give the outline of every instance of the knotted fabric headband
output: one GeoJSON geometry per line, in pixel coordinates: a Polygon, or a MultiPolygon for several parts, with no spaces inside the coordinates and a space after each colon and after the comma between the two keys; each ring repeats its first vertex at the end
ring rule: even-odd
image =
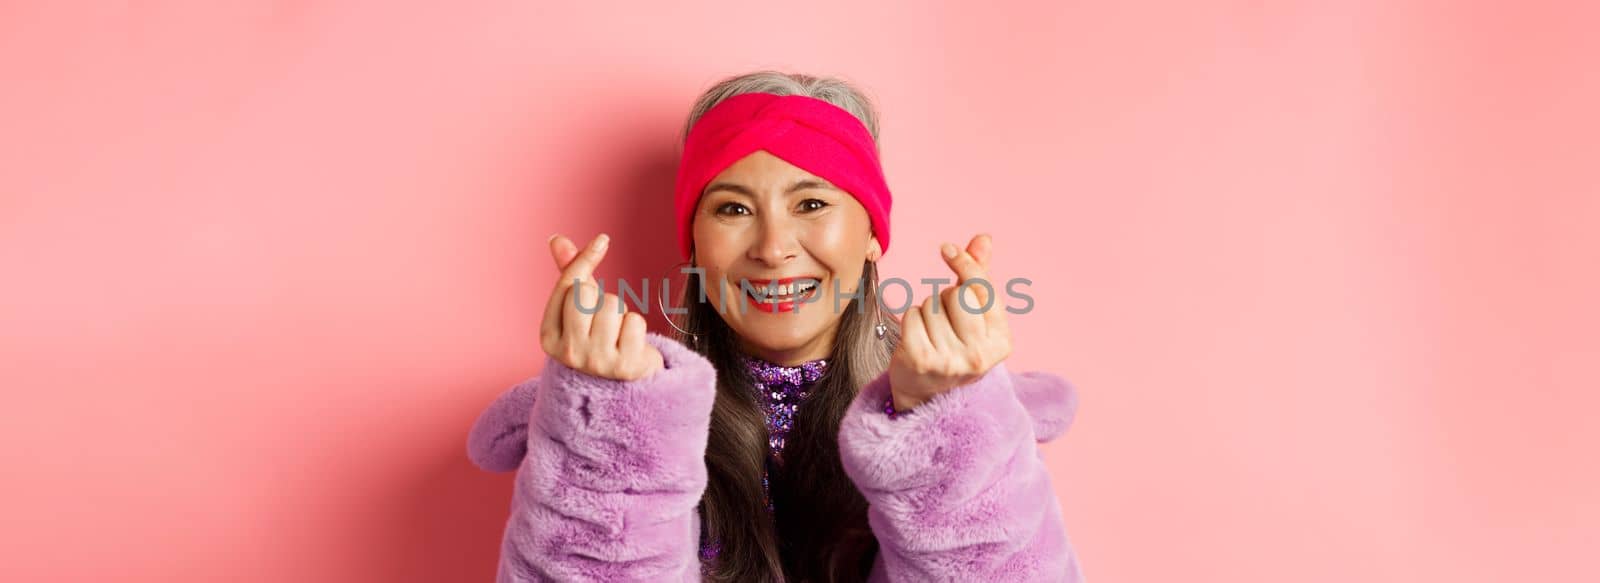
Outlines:
{"type": "Polygon", "coordinates": [[[675,209],[681,252],[686,260],[691,254],[693,242],[692,219],[702,191],[718,173],[748,155],[761,149],[821,178],[852,195],[865,207],[880,245],[885,253],[889,245],[889,219],[892,200],[871,133],[855,115],[826,101],[805,96],[746,93],[726,98],[703,114],[689,132],[678,170],[675,188],[675,209]]]}

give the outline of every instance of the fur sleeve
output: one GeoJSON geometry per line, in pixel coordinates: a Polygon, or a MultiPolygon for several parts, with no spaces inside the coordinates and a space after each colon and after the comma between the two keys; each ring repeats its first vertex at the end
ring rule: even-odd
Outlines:
{"type": "MultiPolygon", "coordinates": [[[[847,411],[840,430],[841,460],[846,471],[869,502],[869,523],[881,546],[870,577],[874,581],[1032,581],[1081,582],[1081,575],[1046,468],[1037,449],[1039,425],[1020,399],[1014,379],[1001,362],[973,383],[953,389],[891,419],[880,409],[889,392],[887,372],[865,386],[847,411]]],[[[1068,384],[1055,384],[1043,375],[1022,378],[1030,401],[1044,408],[1047,430],[1063,431],[1070,418],[1066,404],[1077,404],[1068,384]]]]}
{"type": "Polygon", "coordinates": [[[468,458],[478,467],[489,472],[508,472],[518,469],[526,452],[528,423],[539,383],[539,376],[534,376],[506,390],[481,413],[469,432],[467,443],[468,458]]]}
{"type": "Polygon", "coordinates": [[[672,339],[651,332],[647,339],[662,353],[666,367],[647,378],[627,382],[593,377],[548,359],[528,426],[527,460],[517,472],[510,519],[503,538],[498,581],[699,581],[697,505],[708,482],[704,458],[716,381],[715,370],[708,360],[672,339]]]}

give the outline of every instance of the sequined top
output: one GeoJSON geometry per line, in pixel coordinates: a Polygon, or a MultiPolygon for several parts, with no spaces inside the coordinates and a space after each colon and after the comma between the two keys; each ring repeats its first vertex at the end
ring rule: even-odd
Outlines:
{"type": "MultiPolygon", "coordinates": [[[[828,359],[818,359],[791,366],[780,365],[754,356],[740,354],[740,358],[754,383],[758,403],[762,405],[768,433],[769,450],[762,478],[762,483],[768,513],[773,511],[768,475],[774,467],[782,464],[782,454],[788,433],[792,428],[800,406],[809,395],[816,383],[827,371],[828,359]]],[[[703,561],[712,561],[721,551],[721,540],[709,540],[702,530],[700,556],[703,561]]],[[[883,410],[888,417],[895,418],[905,413],[894,410],[892,397],[884,399],[883,410]]]]}
{"type": "MultiPolygon", "coordinates": [[[[827,371],[828,359],[816,359],[792,366],[781,365],[750,355],[740,354],[740,359],[751,377],[758,402],[763,409],[768,435],[769,450],[762,478],[762,484],[768,512],[773,511],[768,475],[775,466],[782,464],[782,455],[788,433],[792,429],[800,407],[818,381],[827,371]]],[[[720,551],[720,541],[708,541],[703,535],[700,555],[703,561],[714,559],[720,551]]]]}
{"type": "Polygon", "coordinates": [[[827,370],[827,359],[817,359],[794,366],[783,366],[755,357],[741,355],[758,392],[758,402],[763,405],[769,436],[769,452],[771,457],[781,462],[781,457],[787,435],[792,428],[800,404],[809,396],[811,387],[827,370]]]}

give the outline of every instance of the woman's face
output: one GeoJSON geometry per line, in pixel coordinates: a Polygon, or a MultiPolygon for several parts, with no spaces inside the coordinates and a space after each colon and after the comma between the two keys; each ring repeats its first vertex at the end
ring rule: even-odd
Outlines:
{"type": "Polygon", "coordinates": [[[709,182],[698,203],[693,222],[695,263],[704,270],[708,300],[737,334],[741,348],[749,353],[786,366],[829,355],[841,316],[861,284],[864,260],[877,260],[883,252],[872,232],[869,214],[855,198],[824,180],[765,151],[757,151],[729,166],[709,182]],[[782,302],[782,298],[760,298],[741,289],[741,278],[762,294],[767,281],[778,283],[789,278],[808,278],[818,282],[817,288],[798,301],[782,302]]]}

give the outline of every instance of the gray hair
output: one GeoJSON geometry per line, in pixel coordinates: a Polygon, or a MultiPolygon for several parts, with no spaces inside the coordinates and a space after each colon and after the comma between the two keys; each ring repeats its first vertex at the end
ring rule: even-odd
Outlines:
{"type": "MultiPolygon", "coordinates": [[[[827,374],[815,386],[804,410],[795,417],[785,452],[787,471],[773,475],[769,494],[776,508],[773,520],[751,519],[762,515],[762,481],[768,433],[761,408],[755,401],[754,383],[738,359],[736,335],[716,308],[702,298],[701,278],[689,277],[683,291],[684,325],[676,338],[712,362],[717,371],[717,388],[706,449],[708,484],[701,501],[702,535],[721,540],[723,546],[713,568],[704,574],[707,581],[860,580],[878,547],[868,521],[866,500],[843,472],[836,439],[846,410],[863,386],[885,372],[901,336],[901,327],[879,298],[876,262],[864,261],[862,287],[841,313],[827,374]],[[881,322],[884,335],[876,333],[881,322]]],[[[706,91],[696,102],[684,128],[683,138],[705,112],[729,96],[755,92],[816,97],[845,109],[861,120],[877,143],[877,116],[867,96],[842,80],[762,70],[726,79],[706,91]]]]}
{"type": "Polygon", "coordinates": [[[869,97],[862,91],[842,79],[768,70],[762,70],[723,79],[702,94],[692,108],[680,135],[679,143],[680,147],[687,138],[689,131],[705,112],[729,97],[747,93],[769,93],[779,95],[802,95],[826,101],[849,112],[862,121],[876,143],[879,135],[878,116],[869,97]]]}

